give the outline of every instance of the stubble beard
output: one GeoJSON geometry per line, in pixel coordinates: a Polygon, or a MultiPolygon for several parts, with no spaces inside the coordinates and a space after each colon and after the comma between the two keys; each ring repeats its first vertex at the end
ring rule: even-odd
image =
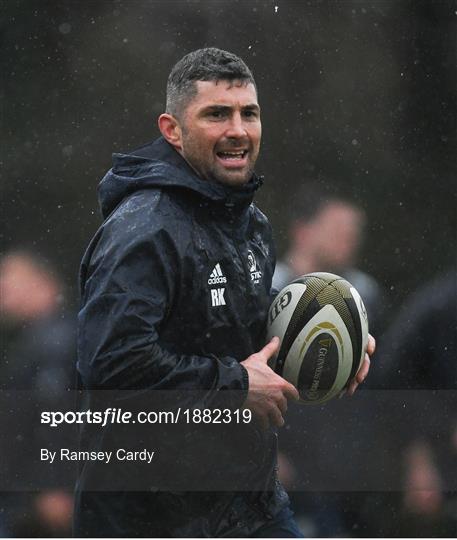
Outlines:
{"type": "Polygon", "coordinates": [[[192,143],[183,147],[182,155],[198,176],[204,180],[225,185],[234,186],[241,186],[249,182],[254,172],[254,164],[251,159],[244,170],[236,171],[226,171],[216,162],[209,162],[198,155],[197,150],[195,153],[192,143]]]}
{"type": "Polygon", "coordinates": [[[221,171],[219,172],[217,167],[215,167],[212,175],[213,181],[221,184],[235,187],[244,185],[244,184],[248,183],[252,176],[254,171],[254,167],[249,163],[247,167],[244,171],[235,171],[231,172],[221,171]]]}

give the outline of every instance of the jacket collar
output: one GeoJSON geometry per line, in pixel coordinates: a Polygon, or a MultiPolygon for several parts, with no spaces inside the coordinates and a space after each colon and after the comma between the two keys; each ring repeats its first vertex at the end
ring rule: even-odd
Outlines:
{"type": "Polygon", "coordinates": [[[242,186],[233,187],[201,179],[186,161],[170,144],[161,137],[160,138],[137,149],[127,154],[113,154],[113,167],[101,182],[99,188],[99,196],[102,207],[111,206],[113,197],[119,202],[126,195],[140,189],[158,186],[165,188],[170,187],[178,187],[190,190],[202,197],[206,204],[211,203],[235,210],[246,208],[252,202],[255,192],[263,184],[263,179],[254,174],[248,182],[242,186]]]}

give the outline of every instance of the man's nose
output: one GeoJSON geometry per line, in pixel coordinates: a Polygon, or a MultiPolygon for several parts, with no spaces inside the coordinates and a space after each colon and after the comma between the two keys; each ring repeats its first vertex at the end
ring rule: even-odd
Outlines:
{"type": "Polygon", "coordinates": [[[235,138],[246,137],[247,133],[243,120],[240,114],[236,113],[236,114],[232,115],[230,119],[228,127],[225,135],[229,138],[235,138]]]}

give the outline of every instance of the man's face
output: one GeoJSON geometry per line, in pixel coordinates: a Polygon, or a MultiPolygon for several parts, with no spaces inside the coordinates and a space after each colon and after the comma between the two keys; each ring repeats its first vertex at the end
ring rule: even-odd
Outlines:
{"type": "Polygon", "coordinates": [[[355,256],[361,240],[361,234],[363,223],[363,214],[357,209],[342,203],[335,202],[330,204],[324,208],[316,219],[313,225],[313,236],[318,254],[322,263],[334,269],[343,268],[349,265],[353,264],[355,256]]]}
{"type": "Polygon", "coordinates": [[[0,265],[0,310],[5,317],[13,319],[26,319],[40,313],[40,307],[45,304],[47,305],[49,296],[57,294],[48,277],[41,272],[26,258],[20,255],[10,255],[3,258],[0,265]]]}
{"type": "Polygon", "coordinates": [[[186,107],[180,120],[182,132],[181,145],[181,154],[203,179],[214,181],[233,186],[245,184],[251,178],[259,151],[261,136],[260,110],[254,85],[235,81],[219,80],[221,81],[196,81],[197,94],[186,107]]]}

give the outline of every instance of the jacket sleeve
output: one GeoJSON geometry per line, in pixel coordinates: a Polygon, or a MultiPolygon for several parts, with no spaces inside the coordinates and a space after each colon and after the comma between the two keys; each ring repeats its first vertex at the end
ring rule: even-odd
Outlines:
{"type": "Polygon", "coordinates": [[[86,257],[87,263],[82,266],[82,307],[79,314],[78,349],[78,369],[84,387],[92,389],[129,390],[193,390],[204,391],[205,406],[217,404],[235,408],[241,406],[247,394],[248,378],[246,370],[236,359],[177,354],[168,351],[161,341],[161,330],[174,304],[179,287],[182,258],[179,253],[177,238],[179,227],[173,235],[163,227],[151,204],[124,204],[105,224],[86,257]],[[235,390],[221,394],[221,390],[235,390]]]}

